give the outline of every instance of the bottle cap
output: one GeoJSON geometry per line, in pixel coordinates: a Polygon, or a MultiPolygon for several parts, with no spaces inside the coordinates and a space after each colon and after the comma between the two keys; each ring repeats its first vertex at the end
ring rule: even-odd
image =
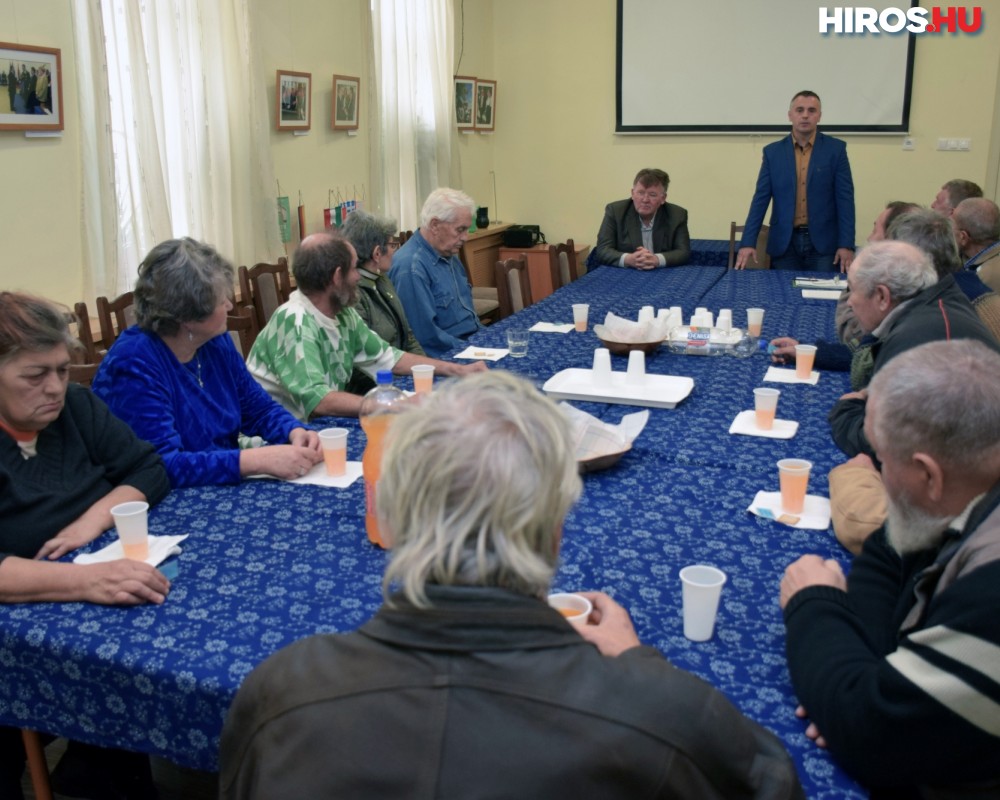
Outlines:
{"type": "Polygon", "coordinates": [[[393,380],[393,375],[392,371],[383,369],[384,370],[378,370],[376,376],[376,384],[391,384],[393,380]]]}

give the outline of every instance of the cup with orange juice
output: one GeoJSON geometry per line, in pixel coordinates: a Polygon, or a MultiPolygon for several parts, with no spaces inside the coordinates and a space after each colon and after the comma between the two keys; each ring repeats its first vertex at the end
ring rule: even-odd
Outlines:
{"type": "Polygon", "coordinates": [[[796,377],[801,380],[808,380],[811,376],[816,355],[817,347],[812,345],[795,344],[795,353],[796,377]]]}
{"type": "Polygon", "coordinates": [[[411,370],[414,386],[414,391],[418,394],[428,394],[432,391],[435,368],[434,365],[422,364],[412,366],[411,370]]]}
{"type": "Polygon", "coordinates": [[[328,428],[320,431],[319,436],[323,452],[327,475],[334,477],[344,476],[346,472],[346,453],[348,430],[344,428],[328,428]]]}
{"type": "Polygon", "coordinates": [[[803,512],[809,477],[812,465],[810,461],[802,459],[782,459],[777,462],[779,476],[782,510],[791,514],[799,514],[803,512]]]}
{"type": "Polygon", "coordinates": [[[752,337],[761,337],[762,324],[765,311],[761,308],[749,308],[746,310],[747,318],[747,334],[752,337]]]}
{"type": "Polygon", "coordinates": [[[142,501],[131,501],[116,505],[110,509],[124,553],[124,557],[131,560],[144,561],[148,558],[148,515],[149,503],[142,501]]]}
{"type": "Polygon", "coordinates": [[[560,612],[570,623],[576,626],[586,625],[593,607],[590,601],[581,595],[572,593],[555,593],[549,595],[547,599],[549,606],[560,612]]]}
{"type": "Polygon", "coordinates": [[[761,430],[772,430],[776,413],[776,408],[780,394],[779,390],[771,388],[754,388],[755,404],[755,419],[757,428],[761,430]]]}

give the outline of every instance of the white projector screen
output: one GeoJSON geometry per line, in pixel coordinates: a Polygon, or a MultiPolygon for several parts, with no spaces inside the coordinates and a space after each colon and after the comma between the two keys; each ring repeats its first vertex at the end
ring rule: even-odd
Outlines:
{"type": "MultiPolygon", "coordinates": [[[[822,127],[827,132],[894,133],[908,131],[914,34],[819,34],[819,9],[827,0],[687,0],[618,0],[617,83],[616,133],[718,133],[787,131],[787,109],[794,93],[808,88],[821,96],[823,112],[822,127]]],[[[908,8],[912,3],[898,1],[871,5],[876,8],[908,8]]]]}

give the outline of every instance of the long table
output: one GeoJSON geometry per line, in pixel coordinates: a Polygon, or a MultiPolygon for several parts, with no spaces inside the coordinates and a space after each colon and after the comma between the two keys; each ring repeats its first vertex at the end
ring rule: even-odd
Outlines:
{"type": "MultiPolygon", "coordinates": [[[[176,490],[149,514],[154,534],[189,533],[168,601],[160,607],[112,608],[77,603],[0,605],[0,724],[39,729],[90,742],[150,752],[191,768],[217,770],[219,735],[231,699],[248,673],[273,651],[309,634],[352,630],[368,619],[381,603],[381,577],[388,555],[366,543],[361,481],[342,491],[271,481],[247,481],[237,486],[176,490]]],[[[695,391],[674,410],[652,409],[646,430],[615,467],[585,476],[583,496],[566,521],[555,590],[602,589],[628,608],[643,641],[660,649],[672,662],[719,687],[742,711],[780,736],[795,759],[809,798],[863,798],[867,794],[842,773],[830,756],[805,737],[785,666],[783,625],[777,600],[779,579],[785,566],[802,553],[815,552],[848,565],[848,555],[828,531],[801,531],[747,513],[757,489],[777,490],[776,461],[785,455],[809,458],[815,465],[809,491],[826,495],[826,471],[841,460],[830,440],[825,418],[832,401],[849,388],[846,374],[824,373],[817,386],[781,385],[778,417],[800,421],[799,433],[790,441],[728,435],[729,425],[737,412],[752,407],[752,389],[760,384],[769,363],[763,353],[749,358],[682,356],[662,348],[646,360],[649,373],[692,376],[695,391]],[[713,564],[728,573],[714,638],[695,644],[682,636],[679,569],[695,561],[713,564]]],[[[790,334],[806,340],[831,334],[834,303],[804,300],[790,287],[791,273],[692,267],[642,272],[601,266],[539,303],[473,336],[475,346],[503,346],[508,326],[570,321],[573,302],[590,302],[591,326],[609,311],[634,319],[642,305],[682,306],[686,318],[698,306],[731,307],[737,325],[750,305],[765,307],[764,336],[790,334]]],[[[532,334],[528,357],[496,363],[541,384],[561,368],[590,366],[598,339],[588,333],[532,334]]],[[[634,408],[594,402],[573,405],[613,423],[634,408]]],[[[350,429],[349,458],[359,460],[365,442],[356,421],[336,420],[350,429]]],[[[626,358],[613,355],[613,369],[625,370],[626,358]]],[[[110,532],[92,545],[93,550],[111,541],[110,532]]]]}

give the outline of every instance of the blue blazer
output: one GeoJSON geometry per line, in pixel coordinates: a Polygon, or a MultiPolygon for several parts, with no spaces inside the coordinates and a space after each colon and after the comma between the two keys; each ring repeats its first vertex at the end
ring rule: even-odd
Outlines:
{"type": "MultiPolygon", "coordinates": [[[[832,254],[839,248],[855,249],[855,223],[854,190],[845,142],[817,131],[809,164],[807,181],[808,228],[813,245],[818,252],[832,254]]],[[[781,256],[788,248],[791,241],[795,211],[796,171],[793,140],[790,135],[765,147],[756,187],[739,247],[755,247],[769,202],[773,201],[767,252],[773,256],[781,256]]]]}

